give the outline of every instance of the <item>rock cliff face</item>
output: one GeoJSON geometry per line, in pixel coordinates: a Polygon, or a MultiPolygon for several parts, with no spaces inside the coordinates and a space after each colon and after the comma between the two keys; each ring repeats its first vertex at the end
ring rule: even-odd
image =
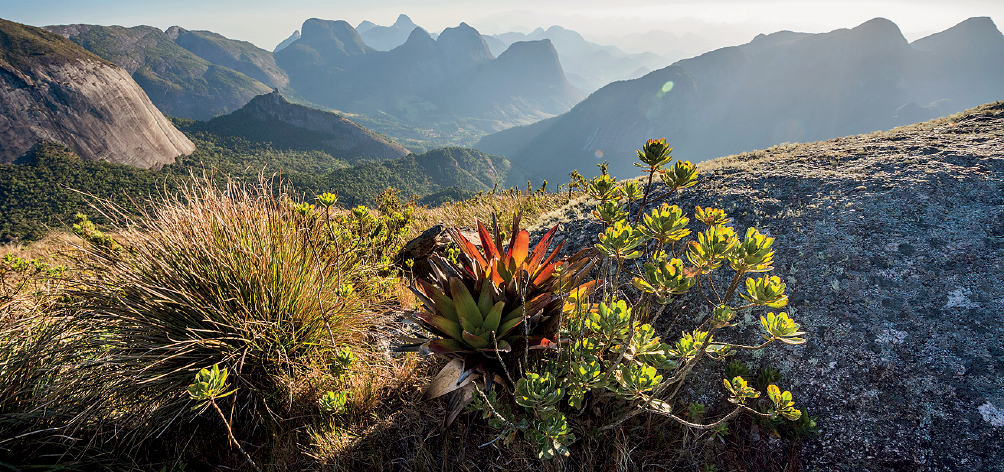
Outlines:
{"type": "MultiPolygon", "coordinates": [[[[878,133],[796,145],[783,145],[701,163],[699,183],[667,199],[691,215],[696,204],[726,209],[739,235],[751,225],[776,238],[774,272],[787,283],[788,311],[808,334],[806,345],[768,348],[761,357],[739,357],[755,367],[776,366],[783,372],[782,383],[809,415],[819,416],[820,435],[800,441],[799,460],[807,471],[871,471],[972,470],[1003,471],[999,452],[1004,449],[1004,331],[999,314],[1004,310],[1004,174],[1004,102],[996,102],[950,117],[878,133]]],[[[583,200],[540,222],[542,229],[562,222],[569,252],[594,243],[602,228],[587,215],[596,202],[583,200]]],[[[684,400],[712,404],[720,395],[723,365],[714,365],[696,376],[714,380],[705,390],[714,394],[706,398],[689,391],[684,400]]],[[[701,315],[707,305],[692,293],[669,304],[670,310],[701,315]]],[[[761,329],[755,316],[738,317],[740,336],[725,341],[757,340],[761,329]]],[[[673,342],[689,324],[659,325],[658,329],[673,342]]],[[[754,437],[754,447],[777,450],[781,443],[762,434],[754,437]]],[[[691,223],[690,230],[701,231],[700,224],[691,223]]]]}
{"type": "MultiPolygon", "coordinates": [[[[495,60],[485,64],[465,87],[458,92],[451,108],[459,114],[490,117],[500,121],[523,122],[548,118],[568,110],[581,100],[582,94],[567,81],[558,58],[557,52],[549,40],[515,42],[495,60]]],[[[440,41],[446,34],[445,30],[440,41]]]]}
{"type": "MultiPolygon", "coordinates": [[[[227,66],[210,62],[178,44],[165,31],[149,26],[124,27],[77,24],[47,26],[46,29],[69,39],[102,58],[119,65],[131,74],[134,79],[163,113],[169,116],[206,120],[239,109],[255,96],[269,92],[272,87],[227,66]]],[[[229,40],[220,36],[203,35],[202,39],[209,39],[216,43],[211,49],[205,44],[189,44],[210,57],[222,59],[227,56],[220,54],[215,55],[206,54],[214,50],[242,47],[246,53],[243,60],[229,61],[229,65],[239,65],[251,71],[265,72],[262,68],[254,66],[255,60],[266,60],[269,53],[250,44],[229,40]]],[[[171,33],[176,38],[185,33],[179,28],[172,28],[171,33]]]]}
{"type": "Polygon", "coordinates": [[[196,147],[165,118],[126,71],[93,55],[66,39],[38,28],[0,20],[0,163],[14,162],[39,141],[47,140],[70,147],[85,160],[101,160],[147,168],[156,168],[173,162],[177,156],[191,153],[196,147]]]}
{"type": "Polygon", "coordinates": [[[348,157],[384,160],[402,158],[410,153],[406,148],[375,133],[339,115],[289,103],[279,92],[273,92],[253,98],[244,108],[229,115],[212,120],[209,124],[230,120],[253,120],[265,123],[276,122],[324,134],[327,138],[322,142],[326,147],[339,151],[348,157]]]}

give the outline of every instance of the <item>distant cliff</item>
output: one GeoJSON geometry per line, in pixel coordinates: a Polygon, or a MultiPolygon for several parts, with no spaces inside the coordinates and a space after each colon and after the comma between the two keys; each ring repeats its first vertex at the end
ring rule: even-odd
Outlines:
{"type": "Polygon", "coordinates": [[[156,168],[173,162],[177,156],[191,153],[196,147],[167,120],[125,70],[90,53],[67,39],[41,29],[0,19],[0,163],[14,162],[40,141],[50,141],[70,147],[83,159],[101,160],[147,168],[156,168]]]}

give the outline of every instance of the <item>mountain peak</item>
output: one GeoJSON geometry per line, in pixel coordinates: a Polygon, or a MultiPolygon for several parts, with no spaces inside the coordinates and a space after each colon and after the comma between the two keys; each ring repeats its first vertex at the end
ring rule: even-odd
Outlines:
{"type": "Polygon", "coordinates": [[[187,30],[179,26],[175,25],[170,27],[166,31],[165,29],[165,34],[173,40],[177,40],[178,36],[182,34],[187,30]]]}
{"type": "Polygon", "coordinates": [[[326,46],[333,46],[341,55],[348,56],[364,54],[371,51],[365,44],[357,31],[348,23],[342,20],[324,20],[316,18],[312,18],[305,21],[301,28],[301,38],[297,41],[326,46]]]}
{"type": "Polygon", "coordinates": [[[447,28],[438,36],[437,41],[446,57],[447,61],[455,71],[470,68],[478,64],[490,62],[494,57],[483,38],[477,30],[465,23],[461,23],[458,27],[447,28]]]}
{"type": "Polygon", "coordinates": [[[514,77],[510,80],[515,81],[519,80],[554,85],[568,86],[567,82],[558,57],[558,53],[549,39],[542,39],[533,41],[522,41],[511,44],[507,50],[500,55],[496,61],[500,66],[505,66],[514,71],[518,71],[519,78],[514,77]]]}
{"type": "Polygon", "coordinates": [[[290,36],[278,44],[273,51],[273,53],[277,52],[284,49],[297,40],[301,37],[300,30],[295,30],[290,36]]]}
{"type": "Polygon", "coordinates": [[[404,14],[400,14],[399,16],[393,25],[394,27],[401,28],[409,30],[409,31],[413,29],[417,26],[408,16],[404,14]]]}
{"type": "Polygon", "coordinates": [[[410,154],[406,148],[375,133],[337,114],[290,103],[282,94],[275,90],[270,93],[257,96],[242,108],[230,114],[215,118],[210,123],[224,123],[249,119],[259,122],[269,123],[278,122],[291,126],[324,134],[328,145],[343,152],[349,157],[374,158],[380,160],[397,159],[410,154]]]}
{"type": "Polygon", "coordinates": [[[357,32],[361,34],[365,33],[373,28],[379,26],[369,20],[365,20],[361,22],[356,27],[357,32]]]}
{"type": "Polygon", "coordinates": [[[893,22],[884,18],[879,17],[867,21],[856,27],[850,30],[854,32],[875,40],[893,40],[899,42],[906,42],[898,26],[893,22]]]}
{"type": "Polygon", "coordinates": [[[999,49],[1004,48],[1004,37],[990,17],[972,17],[944,31],[914,41],[911,45],[918,50],[928,51],[951,50],[955,51],[982,50],[989,48],[999,49]]]}
{"type": "Polygon", "coordinates": [[[430,34],[423,28],[416,26],[411,32],[406,40],[405,44],[413,43],[420,43],[422,44],[431,43],[435,44],[435,40],[433,40],[430,34]]]}

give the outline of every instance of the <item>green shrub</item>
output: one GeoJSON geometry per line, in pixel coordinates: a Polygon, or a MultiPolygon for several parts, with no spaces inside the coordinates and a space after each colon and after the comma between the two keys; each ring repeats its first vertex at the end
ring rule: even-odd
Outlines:
{"type": "Polygon", "coordinates": [[[648,174],[643,193],[637,184],[620,185],[605,170],[588,184],[589,194],[599,202],[594,216],[605,225],[595,247],[605,259],[599,270],[604,289],[598,301],[579,294],[561,293],[566,298],[559,337],[537,362],[524,363],[525,369],[516,372],[515,398],[475,391],[478,400],[474,405],[505,438],[520,430],[537,449],[540,458],[569,454],[567,446],[574,441],[574,431],[595,433],[610,430],[642,412],[666,417],[690,429],[709,430],[718,437],[727,433],[726,423],[741,413],[775,422],[802,423],[799,430],[806,431],[815,427],[814,421],[805,423],[789,392],[778,389],[774,377],[765,378],[771,382],[756,389],[748,384],[749,371],[742,363],[733,363],[726,369],[732,376],[719,383],[734,408],[711,419],[702,404],[693,403],[681,410],[677,398],[697,365],[707,360],[723,361],[741,351],[762,349],[775,342],[798,344],[805,342],[798,325],[784,313],[768,313],[760,318],[764,342],[752,346],[716,340],[720,331],[732,327],[737,312],[760,306],[778,308],[786,306],[785,285],[776,277],[758,274],[773,270],[773,239],[750,227],[740,239],[723,210],[697,207],[692,221],[705,225],[692,241],[683,240],[692,233],[680,208],[665,203],[646,214],[644,203],[654,203],[680,189],[694,186],[698,171],[690,162],[678,162],[668,169],[670,149],[664,140],[650,140],[638,154],[648,174]],[[708,312],[674,342],[664,344],[653,327],[667,303],[690,290],[697,290],[708,307],[708,312]],[[653,198],[653,182],[657,173],[668,189],[658,198],[653,198]],[[627,301],[631,286],[637,295],[631,302],[627,301]],[[642,204],[633,209],[631,203],[640,200],[642,204]]]}

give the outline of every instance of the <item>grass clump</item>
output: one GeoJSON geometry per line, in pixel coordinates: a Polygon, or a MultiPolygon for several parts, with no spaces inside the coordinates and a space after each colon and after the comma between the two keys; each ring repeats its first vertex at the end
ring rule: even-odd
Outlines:
{"type": "Polygon", "coordinates": [[[116,450],[144,462],[155,462],[161,457],[188,457],[203,452],[217,465],[240,466],[243,460],[232,451],[221,428],[225,426],[258,465],[286,463],[297,455],[297,430],[317,411],[317,400],[323,392],[353,384],[341,375],[347,351],[364,359],[373,357],[364,334],[377,323],[373,315],[374,302],[392,283],[383,251],[400,239],[400,232],[390,231],[383,215],[361,222],[326,206],[323,212],[309,204],[293,205],[263,182],[258,185],[231,182],[224,188],[195,180],[175,196],[163,198],[143,219],[124,218],[115,238],[116,251],[91,239],[79,261],[78,282],[67,294],[69,301],[61,312],[87,324],[93,333],[86,360],[67,367],[66,380],[55,385],[55,394],[73,401],[80,413],[68,431],[86,431],[101,439],[115,430],[116,450]],[[195,399],[188,389],[199,372],[216,365],[228,373],[227,386],[232,395],[195,399]],[[212,415],[197,418],[191,409],[208,401],[221,412],[225,425],[212,415]],[[368,246],[360,247],[360,231],[366,231],[368,246]]]}

